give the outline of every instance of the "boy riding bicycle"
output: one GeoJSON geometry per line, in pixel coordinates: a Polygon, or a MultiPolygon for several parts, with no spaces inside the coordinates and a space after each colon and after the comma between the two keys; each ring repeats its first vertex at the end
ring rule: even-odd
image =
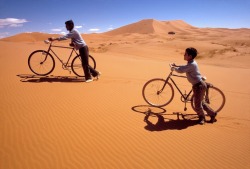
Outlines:
{"type": "Polygon", "coordinates": [[[204,124],[205,122],[205,116],[204,109],[210,117],[211,118],[209,122],[212,123],[216,121],[215,116],[216,118],[217,113],[215,113],[204,101],[203,103],[203,99],[205,95],[207,87],[206,83],[202,80],[202,77],[199,71],[197,62],[194,60],[197,55],[197,50],[194,48],[187,48],[185,51],[184,58],[187,62],[187,65],[178,66],[174,64],[172,64],[172,71],[175,71],[179,73],[186,73],[187,78],[188,80],[192,85],[193,92],[194,96],[195,110],[199,117],[198,123],[200,124],[204,124]]]}

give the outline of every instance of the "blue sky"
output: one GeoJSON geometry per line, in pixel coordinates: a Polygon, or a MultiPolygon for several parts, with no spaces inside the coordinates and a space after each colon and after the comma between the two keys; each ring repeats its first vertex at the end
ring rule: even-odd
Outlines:
{"type": "Polygon", "coordinates": [[[0,38],[14,35],[19,33],[26,32],[62,33],[67,32],[65,28],[64,22],[70,19],[74,20],[77,29],[82,33],[104,32],[139,21],[143,19],[170,20],[182,20],[196,27],[204,27],[243,28],[250,28],[250,0],[36,0],[0,0],[0,38]]]}

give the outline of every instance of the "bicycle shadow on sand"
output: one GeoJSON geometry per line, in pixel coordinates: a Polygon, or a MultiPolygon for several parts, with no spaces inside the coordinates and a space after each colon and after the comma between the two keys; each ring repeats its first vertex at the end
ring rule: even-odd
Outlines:
{"type": "Polygon", "coordinates": [[[146,124],[145,129],[149,131],[155,131],[174,130],[181,130],[186,129],[189,127],[194,126],[198,124],[197,122],[198,116],[195,114],[183,114],[179,112],[167,113],[166,114],[167,110],[163,108],[155,107],[147,105],[138,105],[140,106],[136,106],[132,107],[132,110],[136,112],[141,113],[145,115],[144,120],[146,124]]]}
{"type": "Polygon", "coordinates": [[[41,76],[30,74],[18,74],[20,75],[16,75],[21,78],[20,81],[23,82],[38,83],[47,82],[51,83],[56,82],[72,82],[70,83],[84,82],[85,80],[84,78],[75,76],[56,76],[52,75],[46,76],[41,76]]]}

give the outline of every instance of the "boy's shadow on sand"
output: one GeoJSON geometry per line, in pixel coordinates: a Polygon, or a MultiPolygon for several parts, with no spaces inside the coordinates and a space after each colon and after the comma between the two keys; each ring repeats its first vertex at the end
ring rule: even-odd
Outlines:
{"type": "Polygon", "coordinates": [[[184,114],[177,112],[172,113],[174,114],[167,114],[165,109],[161,108],[152,107],[152,106],[141,105],[139,106],[135,106],[131,109],[137,112],[145,114],[144,121],[147,125],[144,127],[146,130],[153,131],[173,130],[180,130],[185,129],[191,126],[197,125],[197,115],[195,114],[190,114],[182,115],[184,114]],[[156,120],[153,118],[157,118],[156,121],[157,119],[156,123],[151,122],[156,120]],[[167,118],[168,115],[171,118],[167,118]],[[153,120],[150,121],[150,119],[153,119],[153,120]],[[177,118],[174,117],[178,116],[177,117],[177,118]],[[144,108],[144,113],[143,111],[144,108]]]}
{"type": "Polygon", "coordinates": [[[21,75],[16,75],[21,78],[20,81],[23,82],[39,83],[44,82],[48,82],[50,83],[55,82],[84,82],[85,80],[84,78],[75,76],[55,76],[51,75],[47,76],[41,76],[29,74],[19,74],[21,75]]]}
{"type": "Polygon", "coordinates": [[[144,119],[144,120],[147,124],[147,126],[145,126],[145,129],[151,131],[155,131],[172,130],[180,130],[185,129],[191,126],[197,125],[197,121],[195,120],[181,120],[179,119],[175,120],[171,120],[165,121],[165,118],[161,115],[156,115],[156,116],[158,119],[156,123],[155,124],[150,121],[147,117],[147,114],[144,119]]]}

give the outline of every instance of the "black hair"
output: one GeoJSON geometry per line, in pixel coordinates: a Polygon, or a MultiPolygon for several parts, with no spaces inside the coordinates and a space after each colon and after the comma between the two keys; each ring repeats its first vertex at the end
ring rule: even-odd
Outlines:
{"type": "Polygon", "coordinates": [[[188,55],[191,55],[193,59],[197,56],[197,52],[198,53],[196,49],[192,47],[188,48],[187,47],[186,51],[188,55]]]}
{"type": "Polygon", "coordinates": [[[69,20],[64,23],[67,25],[72,25],[74,28],[74,24],[73,20],[69,20]]]}

